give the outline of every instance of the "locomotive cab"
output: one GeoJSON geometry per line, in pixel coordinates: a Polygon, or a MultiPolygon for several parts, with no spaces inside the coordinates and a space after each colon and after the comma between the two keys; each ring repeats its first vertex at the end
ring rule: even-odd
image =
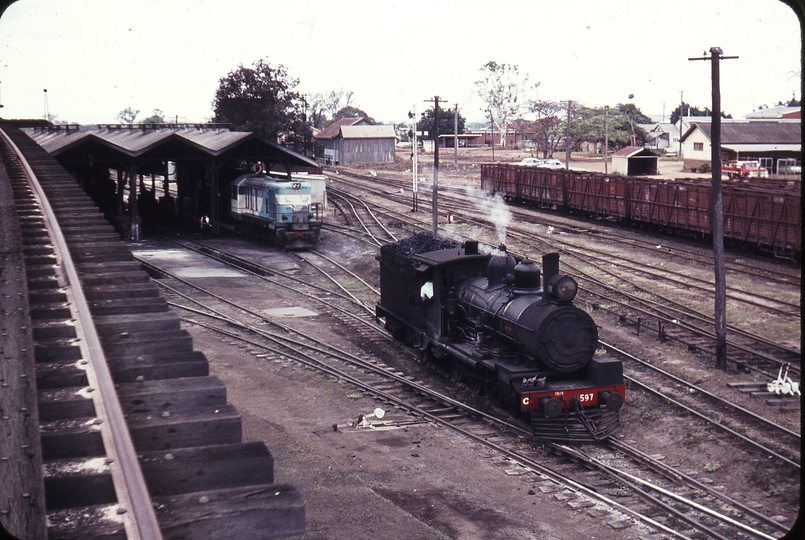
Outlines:
{"type": "Polygon", "coordinates": [[[231,195],[231,216],[235,223],[235,228],[270,240],[287,249],[304,249],[312,247],[317,242],[321,227],[321,218],[318,214],[319,207],[312,204],[311,186],[309,182],[271,176],[266,174],[253,173],[240,176],[230,185],[231,195]]]}

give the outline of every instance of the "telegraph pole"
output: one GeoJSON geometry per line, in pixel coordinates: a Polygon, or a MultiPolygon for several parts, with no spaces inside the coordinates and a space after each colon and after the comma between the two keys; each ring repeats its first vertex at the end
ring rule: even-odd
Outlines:
{"type": "Polygon", "coordinates": [[[570,129],[571,109],[572,101],[568,99],[567,104],[567,115],[566,136],[565,140],[566,154],[566,170],[569,170],[570,154],[570,129]]]}
{"type": "Polygon", "coordinates": [[[604,157],[605,175],[609,174],[608,173],[608,117],[609,107],[608,104],[605,108],[605,146],[604,157]]]}
{"type": "Polygon", "coordinates": [[[435,106],[434,121],[435,126],[434,133],[434,159],[433,176],[432,199],[432,234],[436,237],[438,230],[438,179],[439,157],[439,106],[440,98],[437,94],[432,100],[424,100],[427,102],[434,102],[435,106]]]}
{"type": "Polygon", "coordinates": [[[682,144],[684,111],[684,102],[683,97],[684,91],[680,91],[680,124],[678,142],[679,149],[678,150],[678,157],[681,158],[682,156],[682,144]]]}
{"type": "Polygon", "coordinates": [[[723,238],[724,229],[723,200],[721,182],[721,114],[720,79],[720,59],[734,59],[738,56],[726,57],[722,56],[722,50],[718,47],[710,47],[711,56],[699,58],[689,58],[690,61],[699,60],[711,60],[712,96],[711,151],[712,185],[711,190],[711,225],[713,236],[714,266],[715,278],[715,298],[714,309],[716,344],[716,366],[726,371],[727,365],[726,334],[726,287],[725,260],[723,238]]]}
{"type": "Polygon", "coordinates": [[[458,166],[457,165],[458,145],[458,104],[455,104],[454,113],[454,165],[458,166]]]}
{"type": "Polygon", "coordinates": [[[489,109],[490,117],[490,130],[492,157],[492,161],[494,162],[495,161],[494,154],[494,124],[493,113],[491,109],[489,109]]]}

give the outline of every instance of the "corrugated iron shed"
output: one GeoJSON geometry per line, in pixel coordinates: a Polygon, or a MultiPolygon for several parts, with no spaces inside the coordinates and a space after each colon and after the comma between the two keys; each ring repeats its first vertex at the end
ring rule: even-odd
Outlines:
{"type": "Polygon", "coordinates": [[[392,125],[361,125],[359,126],[342,126],[341,131],[342,137],[346,139],[383,139],[387,138],[396,139],[396,134],[392,125]]]}
{"type": "Polygon", "coordinates": [[[313,136],[317,139],[326,140],[331,140],[341,135],[341,128],[344,126],[352,126],[362,124],[369,125],[369,122],[364,118],[357,117],[359,118],[342,118],[331,123],[318,133],[313,136]]]}

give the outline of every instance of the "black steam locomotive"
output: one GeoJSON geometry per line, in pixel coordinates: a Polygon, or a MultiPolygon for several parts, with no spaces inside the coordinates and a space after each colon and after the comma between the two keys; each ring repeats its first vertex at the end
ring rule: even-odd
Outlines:
{"type": "Polygon", "coordinates": [[[495,255],[479,253],[478,242],[469,241],[462,244],[424,233],[384,246],[380,250],[381,299],[375,312],[396,339],[418,349],[432,362],[444,366],[455,380],[462,380],[486,393],[492,393],[517,416],[530,417],[534,435],[544,439],[566,441],[587,441],[605,439],[621,426],[619,411],[626,397],[621,361],[607,356],[597,355],[598,331],[592,317],[572,304],[578,289],[575,279],[559,274],[559,254],[548,254],[543,257],[542,269],[530,259],[517,260],[503,249],[495,255]]]}

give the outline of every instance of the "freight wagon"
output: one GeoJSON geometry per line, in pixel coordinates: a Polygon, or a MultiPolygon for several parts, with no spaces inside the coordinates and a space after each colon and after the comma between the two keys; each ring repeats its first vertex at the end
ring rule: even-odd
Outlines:
{"type": "MultiPolygon", "coordinates": [[[[605,217],[639,225],[650,225],[663,230],[693,234],[705,237],[711,235],[711,187],[709,182],[692,180],[660,180],[638,177],[607,175],[580,171],[546,170],[503,164],[486,164],[481,166],[481,188],[488,192],[501,194],[514,203],[529,204],[597,217],[605,217]]],[[[801,190],[798,182],[775,186],[757,186],[744,182],[737,183],[725,182],[722,189],[725,239],[752,246],[780,257],[798,259],[801,253],[801,190]]]]}

